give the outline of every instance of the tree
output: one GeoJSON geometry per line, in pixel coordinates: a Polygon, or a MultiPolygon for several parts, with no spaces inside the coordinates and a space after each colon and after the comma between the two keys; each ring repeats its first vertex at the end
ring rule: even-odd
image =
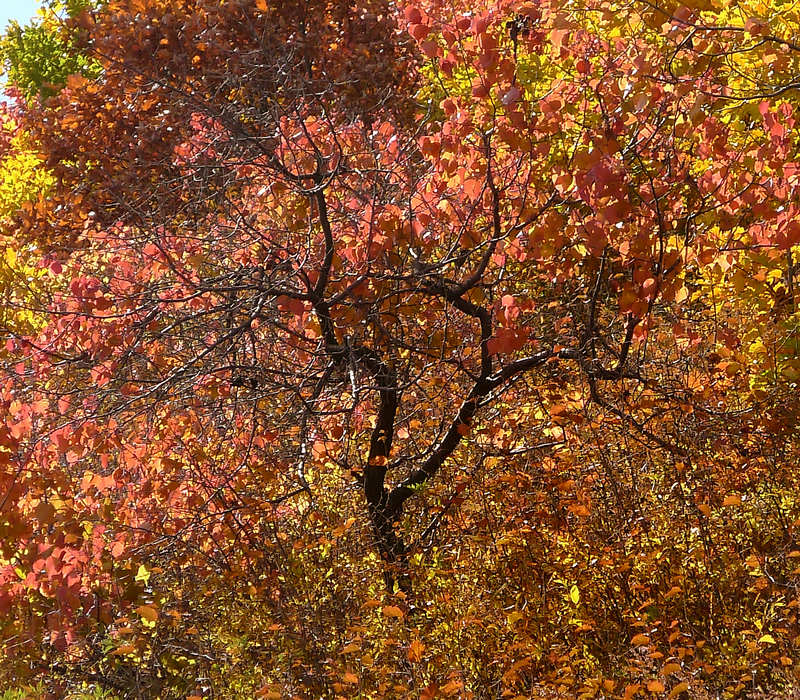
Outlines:
{"type": "MultiPolygon", "coordinates": [[[[27,142],[25,133],[20,130],[12,107],[3,104],[0,108],[0,184],[0,218],[6,220],[16,211],[45,195],[51,183],[49,174],[41,166],[41,160],[27,142]]],[[[41,274],[35,267],[37,257],[35,251],[20,248],[13,239],[4,237],[2,261],[0,265],[0,285],[5,303],[0,319],[4,328],[12,329],[18,333],[28,333],[36,327],[36,320],[31,312],[33,291],[41,274]]]]}
{"type": "MultiPolygon", "coordinates": [[[[527,654],[515,661],[504,632],[494,631],[503,672],[489,680],[487,659],[474,663],[472,687],[523,688],[552,671],[554,687],[624,678],[607,667],[635,624],[634,648],[645,647],[669,624],[670,597],[681,596],[685,624],[735,631],[732,617],[718,621],[712,608],[739,605],[747,575],[716,581],[713,559],[721,550],[763,570],[770,601],[785,606],[797,506],[787,460],[796,453],[797,324],[793,248],[798,244],[794,120],[787,79],[797,68],[796,48],[781,33],[786,17],[738,19],[708,3],[691,9],[646,4],[489,2],[482,5],[298,2],[130,1],[75,15],[69,24],[80,49],[102,66],[97,77],[72,75],[54,96],[22,105],[21,122],[53,175],[49,196],[18,207],[5,231],[37,251],[50,280],[39,327],[8,329],[2,448],[4,506],[1,606],[12,612],[5,636],[43,641],[52,669],[74,655],[85,676],[124,691],[135,678],[156,693],[181,687],[182,657],[167,648],[192,635],[161,620],[169,613],[202,617],[202,587],[251,596],[265,613],[314,633],[284,634],[280,670],[293,680],[279,692],[343,693],[361,677],[326,659],[337,633],[322,624],[355,596],[377,601],[376,572],[392,601],[377,604],[386,620],[436,616],[425,610],[460,564],[447,542],[470,547],[469,566],[519,579],[517,596],[467,583],[502,608],[538,595],[519,572],[536,571],[567,594],[546,654],[522,611],[506,618],[527,654]],[[726,510],[745,505],[740,521],[763,520],[746,546],[726,510]],[[145,630],[135,644],[119,640],[131,608],[145,630]],[[148,646],[157,662],[146,678],[128,662],[148,646]],[[575,635],[598,628],[580,662],[570,660],[575,635]],[[329,591],[323,601],[298,603],[306,580],[329,591]],[[361,538],[345,555],[331,553],[353,527],[361,538]],[[682,522],[683,543],[664,544],[675,517],[682,522]],[[626,532],[646,555],[642,564],[615,532],[626,532]],[[600,611],[609,595],[624,601],[614,614],[600,611]],[[507,538],[509,560],[486,553],[507,538]],[[748,560],[757,535],[765,558],[748,560]],[[775,498],[774,511],[745,508],[775,498]],[[588,615],[574,624],[579,603],[588,615]]],[[[787,645],[796,620],[756,638],[775,669],[795,663],[787,645]]],[[[426,678],[430,692],[468,692],[460,677],[426,678]]],[[[629,675],[626,695],[665,690],[662,681],[629,675]]],[[[420,663],[426,644],[408,638],[407,664],[420,663]]],[[[692,628],[682,649],[699,655],[700,632],[692,628]]],[[[676,695],[696,680],[689,675],[670,683],[676,695]]],[[[392,675],[375,669],[373,693],[392,675]]]]}
{"type": "Polygon", "coordinates": [[[65,83],[68,76],[74,74],[95,75],[98,67],[76,49],[75,42],[66,34],[61,16],[74,17],[89,9],[93,3],[83,0],[70,1],[66,3],[54,2],[43,3],[38,17],[23,27],[14,20],[5,29],[0,44],[0,60],[8,73],[9,84],[28,98],[39,96],[47,97],[58,92],[65,83]]]}

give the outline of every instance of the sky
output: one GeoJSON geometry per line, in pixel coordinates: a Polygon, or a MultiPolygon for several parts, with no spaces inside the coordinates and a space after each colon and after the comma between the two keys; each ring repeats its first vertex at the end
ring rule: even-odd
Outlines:
{"type": "Polygon", "coordinates": [[[39,0],[0,0],[0,31],[4,31],[9,21],[14,19],[23,25],[36,13],[40,5],[39,0]]]}

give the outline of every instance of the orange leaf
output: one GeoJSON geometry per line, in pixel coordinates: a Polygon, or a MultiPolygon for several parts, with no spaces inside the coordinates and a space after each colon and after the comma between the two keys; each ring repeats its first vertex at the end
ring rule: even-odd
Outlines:
{"type": "Polygon", "coordinates": [[[34,511],[37,519],[41,523],[51,523],[56,512],[55,508],[50,503],[40,502],[36,507],[34,511]]]}
{"type": "Polygon", "coordinates": [[[631,684],[626,687],[624,693],[624,700],[629,700],[634,697],[641,688],[641,684],[631,684]]]}
{"type": "Polygon", "coordinates": [[[672,698],[676,697],[682,693],[687,691],[689,687],[689,683],[687,681],[683,681],[675,686],[670,692],[668,697],[672,698]]]}
{"type": "Polygon", "coordinates": [[[464,181],[462,188],[468,198],[472,201],[476,201],[481,193],[483,186],[483,181],[473,178],[471,178],[464,181]]]}
{"type": "Polygon", "coordinates": [[[158,611],[152,606],[143,605],[136,608],[136,612],[142,617],[148,621],[153,622],[158,619],[158,611]]]}
{"type": "Polygon", "coordinates": [[[403,611],[398,607],[389,605],[390,606],[384,606],[382,610],[383,616],[389,618],[402,618],[404,615],[403,611]]]}
{"type": "Polygon", "coordinates": [[[420,640],[416,639],[409,645],[407,654],[409,661],[413,663],[417,663],[421,661],[425,649],[425,645],[420,640]]]}
{"type": "Polygon", "coordinates": [[[260,690],[256,691],[256,696],[265,700],[281,700],[283,696],[282,697],[281,693],[268,686],[263,686],[260,690]]]}
{"type": "Polygon", "coordinates": [[[432,700],[436,697],[439,687],[437,684],[431,684],[422,690],[420,696],[420,700],[432,700]]]}
{"type": "Polygon", "coordinates": [[[112,655],[123,655],[134,652],[137,648],[131,644],[123,644],[116,648],[112,653],[112,655]]]}
{"type": "Polygon", "coordinates": [[[581,504],[573,504],[568,507],[569,511],[576,515],[580,517],[587,517],[592,513],[585,505],[581,504]]]}

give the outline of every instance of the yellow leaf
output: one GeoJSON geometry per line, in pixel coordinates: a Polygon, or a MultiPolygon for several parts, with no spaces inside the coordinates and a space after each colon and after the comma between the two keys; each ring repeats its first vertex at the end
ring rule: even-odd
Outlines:
{"type": "Polygon", "coordinates": [[[398,606],[389,606],[383,606],[382,612],[384,617],[393,618],[403,618],[403,612],[398,606]]]}
{"type": "Polygon", "coordinates": [[[144,565],[140,565],[134,580],[143,582],[147,587],[151,574],[144,565]]]}
{"type": "Polygon", "coordinates": [[[646,645],[650,643],[650,639],[648,635],[642,634],[641,633],[635,635],[631,640],[631,646],[637,646],[646,645]]]}
{"type": "Polygon", "coordinates": [[[736,375],[742,368],[741,363],[731,361],[726,364],[725,371],[727,376],[732,377],[736,375]]]}
{"type": "Polygon", "coordinates": [[[761,643],[771,644],[775,644],[776,642],[775,638],[771,635],[770,634],[766,634],[759,638],[758,642],[761,643]]]}
{"type": "Polygon", "coordinates": [[[511,627],[519,620],[523,618],[523,614],[516,610],[515,610],[507,614],[507,624],[511,627]]]}
{"type": "Polygon", "coordinates": [[[573,585],[570,589],[569,596],[572,602],[577,605],[580,600],[580,593],[577,585],[573,585]]]}

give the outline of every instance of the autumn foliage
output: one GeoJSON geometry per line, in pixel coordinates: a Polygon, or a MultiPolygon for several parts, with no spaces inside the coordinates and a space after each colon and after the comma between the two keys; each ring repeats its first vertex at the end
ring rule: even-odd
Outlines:
{"type": "Polygon", "coordinates": [[[0,400],[0,683],[56,693],[97,688],[119,697],[459,697],[776,697],[800,686],[798,437],[800,350],[796,255],[800,252],[800,176],[794,83],[800,64],[797,9],[778,3],[498,0],[480,2],[113,0],[54,19],[69,65],[92,66],[37,94],[28,84],[0,114],[0,232],[3,236],[0,400]]]}

